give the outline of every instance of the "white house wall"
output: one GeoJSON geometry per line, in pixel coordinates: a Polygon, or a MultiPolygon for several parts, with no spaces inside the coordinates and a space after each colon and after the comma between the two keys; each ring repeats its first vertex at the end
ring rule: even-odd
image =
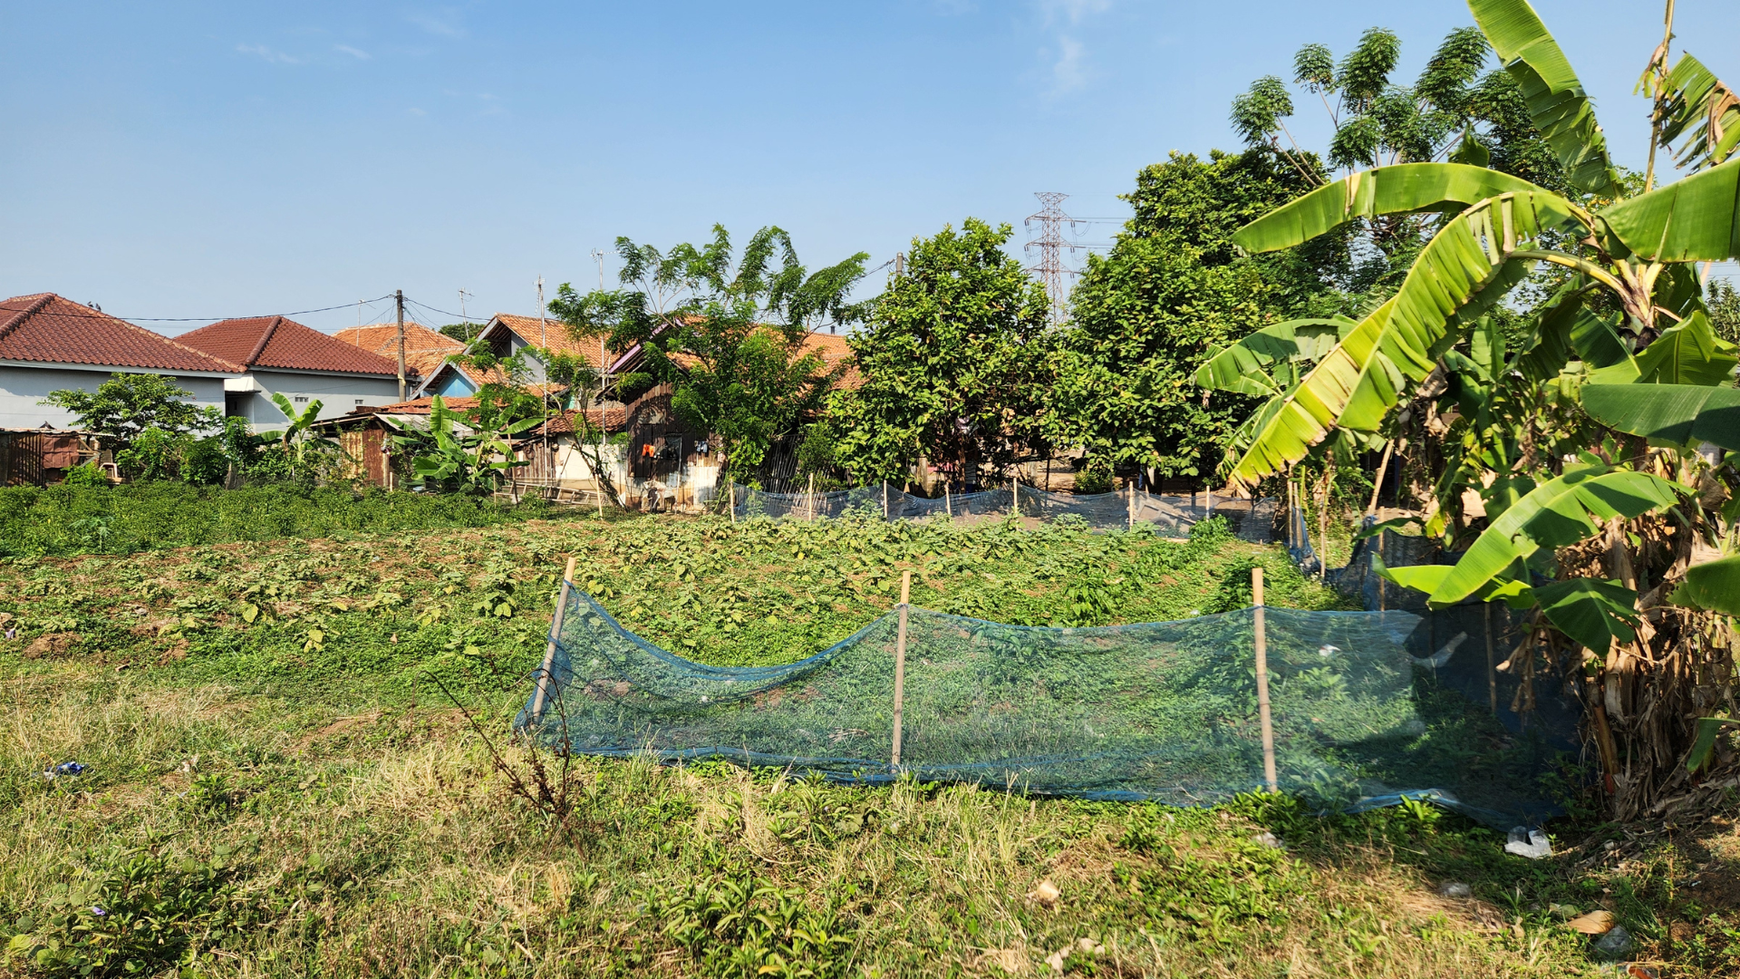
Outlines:
{"type": "Polygon", "coordinates": [[[249,374],[265,389],[241,400],[241,413],[256,431],[283,427],[288,421],[269,396],[275,392],[288,397],[299,411],[315,400],[323,402],[318,418],[322,420],[343,416],[361,406],[383,406],[399,401],[397,379],[256,369],[249,374]]]}
{"type": "MultiPolygon", "coordinates": [[[[0,365],[0,428],[35,428],[46,423],[58,428],[76,427],[76,416],[62,408],[37,403],[53,390],[70,389],[94,392],[113,375],[110,371],[83,369],[65,369],[49,366],[20,366],[0,365]]],[[[222,410],[225,404],[223,376],[186,375],[167,374],[181,387],[191,392],[193,403],[222,410]]]]}

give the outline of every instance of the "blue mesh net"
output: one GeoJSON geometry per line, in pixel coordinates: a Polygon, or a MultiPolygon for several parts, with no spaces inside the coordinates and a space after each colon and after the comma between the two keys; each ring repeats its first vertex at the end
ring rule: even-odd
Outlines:
{"type": "Polygon", "coordinates": [[[1496,670],[1509,620],[1485,607],[1429,612],[1316,612],[1256,609],[1169,622],[1072,629],[1021,627],[908,609],[901,758],[892,762],[894,674],[901,614],[889,612],[846,639],[800,663],[725,669],[686,660],[630,633],[589,596],[571,591],[548,670],[515,725],[576,753],[618,757],[646,753],[662,760],[721,758],[747,765],[787,767],[844,781],[878,783],[908,774],[925,781],[953,781],[1030,793],[1203,804],[1265,785],[1254,660],[1257,617],[1264,621],[1279,788],[1328,808],[1353,809],[1393,803],[1404,796],[1429,799],[1501,828],[1538,821],[1554,810],[1541,781],[1574,743],[1575,717],[1537,690],[1548,709],[1517,713],[1518,680],[1496,670]]]}

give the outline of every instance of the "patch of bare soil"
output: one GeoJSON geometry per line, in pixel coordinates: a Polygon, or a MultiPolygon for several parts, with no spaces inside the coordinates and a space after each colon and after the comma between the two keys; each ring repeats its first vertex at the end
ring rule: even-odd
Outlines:
{"type": "Polygon", "coordinates": [[[68,655],[82,640],[82,636],[74,631],[41,635],[24,648],[23,655],[26,659],[56,658],[68,655]]]}
{"type": "Polygon", "coordinates": [[[354,728],[372,725],[380,720],[382,714],[381,710],[340,718],[298,739],[293,749],[296,753],[305,752],[312,744],[321,739],[334,736],[354,728]]]}

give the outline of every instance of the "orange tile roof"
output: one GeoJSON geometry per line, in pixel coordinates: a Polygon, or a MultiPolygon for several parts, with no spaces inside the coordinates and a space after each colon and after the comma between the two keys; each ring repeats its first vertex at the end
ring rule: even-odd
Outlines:
{"type": "MultiPolygon", "coordinates": [[[[821,357],[824,367],[830,370],[845,362],[847,368],[835,386],[850,389],[856,388],[862,384],[862,378],[858,370],[847,337],[842,335],[814,332],[809,332],[798,348],[799,357],[817,354],[821,357]]],[[[680,352],[670,355],[671,361],[686,370],[698,362],[698,358],[690,354],[680,352]]]]}
{"type": "MultiPolygon", "coordinates": [[[[599,369],[600,342],[596,339],[576,340],[570,336],[567,324],[559,319],[496,313],[492,319],[498,320],[530,344],[546,347],[554,352],[575,357],[588,367],[599,369]]],[[[612,360],[617,352],[611,351],[612,360]]]]}
{"type": "Polygon", "coordinates": [[[125,367],[154,370],[241,373],[245,369],[237,363],[51,293],[12,297],[0,302],[0,359],[48,363],[65,363],[107,367],[125,367]]]}
{"type": "MultiPolygon", "coordinates": [[[[423,378],[432,377],[449,356],[462,352],[466,346],[456,339],[418,324],[406,323],[404,327],[405,333],[407,370],[423,378]]],[[[380,356],[395,364],[397,360],[397,323],[384,323],[348,328],[333,335],[334,339],[380,356]]]]}
{"type": "Polygon", "coordinates": [[[397,376],[397,363],[371,352],[341,342],[332,337],[280,315],[224,320],[181,335],[178,339],[181,343],[248,368],[261,367],[392,376],[397,376]]]}

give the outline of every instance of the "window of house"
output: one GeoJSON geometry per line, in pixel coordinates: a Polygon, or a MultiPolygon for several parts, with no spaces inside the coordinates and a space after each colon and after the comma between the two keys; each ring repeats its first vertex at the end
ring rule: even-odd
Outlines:
{"type": "Polygon", "coordinates": [[[293,396],[293,402],[298,403],[305,403],[309,401],[309,396],[293,396]]]}

